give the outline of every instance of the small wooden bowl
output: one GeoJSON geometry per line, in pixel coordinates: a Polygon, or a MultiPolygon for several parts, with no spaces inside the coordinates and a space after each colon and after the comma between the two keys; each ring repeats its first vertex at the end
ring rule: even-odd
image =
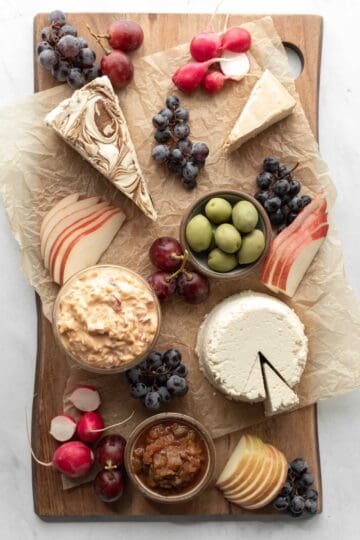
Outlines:
{"type": "Polygon", "coordinates": [[[129,437],[125,449],[124,464],[129,477],[138,490],[146,497],[158,503],[170,504],[187,502],[204,491],[212,480],[215,468],[215,446],[208,430],[200,423],[192,417],[178,413],[169,412],[157,414],[146,419],[138,425],[129,437]],[[163,494],[149,488],[132,469],[132,454],[138,440],[143,434],[146,431],[153,426],[163,422],[176,422],[187,425],[196,431],[200,436],[204,443],[207,450],[207,467],[198,483],[185,491],[178,494],[163,494]]]}
{"type": "Polygon", "coordinates": [[[246,276],[261,265],[269,249],[272,237],[272,229],[271,224],[266,212],[259,202],[253,197],[243,192],[232,190],[217,190],[208,193],[197,200],[188,208],[183,217],[180,226],[180,243],[189,251],[189,259],[195,270],[210,278],[229,280],[235,280],[246,276]],[[242,200],[246,200],[252,203],[257,209],[259,216],[259,221],[255,227],[263,231],[265,238],[265,246],[262,255],[255,262],[246,265],[238,266],[231,271],[222,273],[212,270],[207,263],[207,252],[197,253],[192,250],[186,239],[186,227],[188,222],[196,215],[201,213],[205,216],[205,207],[208,201],[215,197],[220,197],[226,199],[233,205],[242,200]]]}

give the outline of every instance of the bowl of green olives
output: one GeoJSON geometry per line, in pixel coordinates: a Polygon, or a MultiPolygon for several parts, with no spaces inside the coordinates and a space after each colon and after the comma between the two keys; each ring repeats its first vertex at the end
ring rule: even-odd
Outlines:
{"type": "Polygon", "coordinates": [[[272,231],[269,219],[264,209],[255,198],[243,192],[232,190],[210,192],[193,203],[186,212],[181,222],[180,229],[180,241],[189,254],[189,260],[198,271],[209,277],[215,278],[234,279],[245,276],[259,266],[264,259],[271,243],[272,231]]]}

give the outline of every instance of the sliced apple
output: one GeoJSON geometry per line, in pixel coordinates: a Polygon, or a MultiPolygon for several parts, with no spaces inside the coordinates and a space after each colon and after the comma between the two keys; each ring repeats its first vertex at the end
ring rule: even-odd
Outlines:
{"type": "Polygon", "coordinates": [[[40,239],[41,239],[46,226],[50,219],[60,210],[71,204],[79,199],[80,195],[80,193],[73,193],[60,200],[44,217],[41,225],[40,232],[40,239]]]}
{"type": "Polygon", "coordinates": [[[65,254],[68,247],[81,233],[101,223],[111,214],[117,210],[113,206],[108,206],[98,212],[94,216],[82,219],[80,223],[68,228],[57,240],[50,253],[50,258],[49,271],[54,281],[60,283],[60,268],[64,254],[65,254]]]}
{"type": "Polygon", "coordinates": [[[319,208],[319,206],[324,204],[325,199],[320,195],[319,195],[313,199],[311,203],[304,208],[295,220],[278,235],[276,236],[271,245],[267,256],[264,265],[261,278],[261,281],[266,284],[271,282],[270,277],[270,273],[277,257],[280,245],[298,229],[307,218],[310,215],[319,208]]]}
{"type": "Polygon", "coordinates": [[[264,462],[264,463],[255,482],[244,490],[230,494],[224,493],[225,497],[231,502],[240,506],[250,504],[260,496],[262,495],[271,481],[278,468],[278,455],[275,450],[271,445],[267,445],[268,455],[264,462]]]}
{"type": "Polygon", "coordinates": [[[324,241],[328,231],[328,224],[324,224],[309,240],[303,242],[287,261],[279,282],[278,287],[280,291],[284,292],[287,296],[291,297],[295,294],[296,290],[324,241]]]}
{"type": "Polygon", "coordinates": [[[42,235],[41,242],[41,254],[44,258],[44,253],[45,247],[48,237],[52,230],[61,220],[79,210],[90,207],[94,205],[99,202],[99,197],[90,197],[82,200],[78,200],[56,212],[48,221],[42,235]]]}
{"type": "Polygon", "coordinates": [[[61,264],[60,275],[60,283],[64,283],[73,275],[84,268],[91,266],[97,263],[101,256],[108,247],[124,222],[125,216],[121,211],[117,210],[100,224],[83,233],[69,246],[61,264]]]}
{"type": "Polygon", "coordinates": [[[317,235],[320,230],[327,226],[327,213],[316,217],[312,223],[311,221],[311,228],[303,230],[299,229],[299,233],[296,233],[281,245],[281,252],[274,266],[270,281],[273,286],[279,288],[279,284],[284,270],[288,265],[288,261],[293,259],[295,252],[299,252],[299,247],[307,244],[311,239],[317,235]]]}
{"type": "Polygon", "coordinates": [[[288,463],[285,457],[282,453],[278,451],[280,455],[280,465],[278,471],[277,480],[274,484],[264,496],[252,504],[243,506],[243,508],[249,510],[253,510],[258,509],[264,507],[274,500],[278,495],[283,487],[286,481],[288,472],[288,463]]]}
{"type": "Polygon", "coordinates": [[[267,450],[267,446],[261,441],[262,444],[257,446],[252,452],[252,454],[243,466],[237,472],[227,484],[223,487],[223,491],[227,493],[232,491],[244,489],[255,481],[257,477],[264,461],[267,450]]]}
{"type": "Polygon", "coordinates": [[[60,220],[53,228],[49,234],[45,243],[43,258],[45,267],[49,268],[50,253],[53,246],[55,245],[56,241],[67,228],[77,224],[83,219],[92,216],[96,213],[108,206],[108,202],[100,202],[88,207],[80,209],[60,220]]]}
{"type": "Polygon", "coordinates": [[[257,437],[251,435],[245,434],[240,439],[238,443],[227,462],[216,483],[216,487],[221,490],[232,484],[233,481],[239,477],[241,479],[245,477],[249,469],[249,465],[252,466],[253,459],[256,454],[256,450],[264,446],[263,442],[257,437]]]}

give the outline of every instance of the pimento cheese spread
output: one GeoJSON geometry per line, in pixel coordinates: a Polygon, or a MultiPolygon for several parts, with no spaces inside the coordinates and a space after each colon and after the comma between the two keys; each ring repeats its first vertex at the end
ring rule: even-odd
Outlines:
{"type": "Polygon", "coordinates": [[[95,368],[106,369],[122,367],[143,356],[152,345],[159,327],[159,310],[150,287],[136,274],[124,268],[108,266],[98,266],[87,270],[71,279],[60,294],[54,318],[57,331],[66,350],[79,361],[95,368]]]}

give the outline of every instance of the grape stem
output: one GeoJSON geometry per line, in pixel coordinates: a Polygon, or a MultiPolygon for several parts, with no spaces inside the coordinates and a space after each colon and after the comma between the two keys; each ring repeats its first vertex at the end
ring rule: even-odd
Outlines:
{"type": "Polygon", "coordinates": [[[111,36],[105,35],[97,34],[93,31],[89,25],[88,23],[87,25],[86,25],[89,32],[95,39],[100,46],[104,51],[106,55],[110,54],[111,50],[106,48],[103,44],[102,41],[102,39],[107,39],[111,36]]]}
{"type": "Polygon", "coordinates": [[[184,251],[184,255],[180,256],[173,254],[172,257],[180,259],[182,259],[182,261],[181,265],[178,270],[166,278],[165,278],[167,282],[170,282],[171,280],[176,278],[179,274],[183,273],[186,275],[185,267],[188,261],[189,255],[188,251],[186,248],[184,251]]]}

